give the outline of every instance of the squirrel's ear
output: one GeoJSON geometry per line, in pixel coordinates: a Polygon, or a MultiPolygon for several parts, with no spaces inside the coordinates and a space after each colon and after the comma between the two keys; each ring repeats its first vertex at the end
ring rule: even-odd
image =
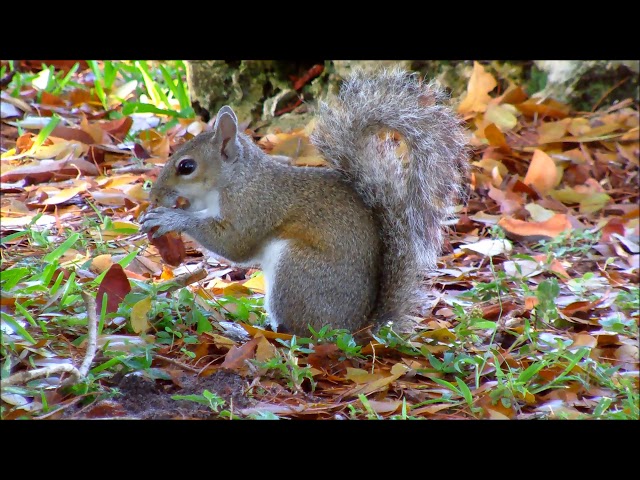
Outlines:
{"type": "Polygon", "coordinates": [[[220,147],[220,152],[225,160],[235,161],[238,152],[237,135],[237,121],[233,112],[222,112],[222,108],[216,120],[215,129],[214,140],[220,147]]]}
{"type": "Polygon", "coordinates": [[[238,122],[237,117],[231,107],[227,105],[226,105],[222,107],[221,107],[217,114],[216,121],[223,115],[221,114],[228,113],[235,121],[237,125],[238,122]]]}

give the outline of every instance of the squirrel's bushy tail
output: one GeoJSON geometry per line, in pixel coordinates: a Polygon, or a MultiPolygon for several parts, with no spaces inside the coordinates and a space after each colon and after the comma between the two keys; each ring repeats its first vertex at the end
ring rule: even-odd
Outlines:
{"type": "Polygon", "coordinates": [[[442,223],[450,214],[456,198],[463,194],[462,182],[467,170],[465,131],[460,120],[451,108],[442,103],[448,96],[434,83],[422,83],[417,75],[398,70],[386,70],[373,75],[358,71],[344,83],[337,99],[332,105],[321,104],[312,141],[330,163],[345,174],[364,201],[377,215],[381,224],[384,247],[382,275],[378,302],[373,314],[377,326],[388,320],[402,323],[421,297],[425,271],[434,267],[442,245],[442,223]],[[408,159],[398,157],[399,144],[384,136],[384,132],[398,132],[403,138],[408,150],[408,159]]]}

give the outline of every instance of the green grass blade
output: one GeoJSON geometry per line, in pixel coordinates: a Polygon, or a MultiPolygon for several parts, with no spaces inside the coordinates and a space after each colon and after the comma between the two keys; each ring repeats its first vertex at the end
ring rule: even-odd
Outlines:
{"type": "Polygon", "coordinates": [[[54,250],[45,256],[42,260],[46,263],[50,263],[55,260],[59,259],[63,254],[77,242],[80,237],[80,233],[73,233],[70,237],[54,250]]]}
{"type": "Polygon", "coordinates": [[[32,344],[36,344],[36,342],[30,334],[18,323],[8,314],[4,312],[0,312],[1,318],[19,335],[24,339],[32,344]]]}
{"type": "Polygon", "coordinates": [[[95,77],[94,87],[96,94],[100,100],[105,110],[108,110],[108,105],[106,95],[102,85],[103,77],[100,71],[97,61],[87,61],[95,77]]]}
{"type": "Polygon", "coordinates": [[[55,95],[57,95],[62,92],[65,87],[69,82],[78,69],[80,64],[76,62],[63,79],[59,82],[57,87],[51,92],[55,95]]]}
{"type": "Polygon", "coordinates": [[[56,114],[54,114],[51,119],[44,128],[42,128],[36,137],[32,146],[30,150],[32,152],[36,151],[44,142],[55,128],[61,120],[61,117],[56,114]]]}
{"type": "Polygon", "coordinates": [[[473,402],[473,397],[471,392],[469,388],[459,377],[455,377],[456,381],[463,396],[465,400],[469,406],[472,406],[473,402]]]}
{"type": "Polygon", "coordinates": [[[166,108],[170,108],[169,100],[160,87],[152,78],[148,67],[145,61],[137,61],[136,64],[138,66],[143,78],[147,92],[153,103],[157,107],[164,105],[166,108]]]}

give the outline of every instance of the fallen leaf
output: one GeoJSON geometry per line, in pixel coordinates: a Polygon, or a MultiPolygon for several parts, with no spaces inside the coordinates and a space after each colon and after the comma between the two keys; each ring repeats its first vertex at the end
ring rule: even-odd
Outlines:
{"type": "Polygon", "coordinates": [[[184,260],[186,256],[186,251],[184,243],[180,234],[175,232],[169,232],[157,238],[152,238],[153,231],[148,233],[148,238],[150,243],[157,248],[164,262],[175,267],[180,265],[184,260]]]}
{"type": "Polygon", "coordinates": [[[106,310],[105,314],[113,313],[117,311],[120,304],[126,295],[132,290],[128,279],[121,265],[116,263],[111,266],[102,280],[98,289],[96,297],[96,312],[98,316],[101,314],[104,293],[108,295],[106,310]]]}
{"type": "Polygon", "coordinates": [[[220,366],[221,369],[225,369],[233,371],[241,375],[248,374],[249,368],[246,363],[249,360],[254,358],[257,347],[262,337],[255,337],[239,347],[232,346],[225,356],[225,360],[220,366]]]}
{"type": "Polygon", "coordinates": [[[541,150],[536,149],[534,153],[526,175],[522,183],[528,185],[533,185],[538,191],[544,195],[553,189],[560,182],[560,176],[556,165],[551,157],[541,150]]]}
{"type": "Polygon", "coordinates": [[[134,305],[131,310],[130,320],[132,329],[136,333],[146,332],[150,327],[148,320],[148,313],[151,308],[151,297],[145,297],[134,305]]]}
{"type": "Polygon", "coordinates": [[[498,223],[506,232],[515,238],[537,241],[542,239],[553,238],[559,235],[563,232],[572,229],[571,223],[566,215],[562,214],[555,214],[552,218],[544,222],[529,222],[507,217],[502,218],[498,223]]]}
{"type": "Polygon", "coordinates": [[[484,67],[479,62],[474,62],[474,67],[468,85],[466,95],[458,107],[458,112],[464,115],[473,112],[485,112],[492,97],[488,94],[497,86],[497,82],[491,74],[485,71],[484,67]]]}
{"type": "Polygon", "coordinates": [[[494,239],[484,239],[472,244],[460,245],[461,250],[469,250],[477,252],[489,257],[500,255],[510,252],[512,249],[512,244],[508,240],[494,239]]]}

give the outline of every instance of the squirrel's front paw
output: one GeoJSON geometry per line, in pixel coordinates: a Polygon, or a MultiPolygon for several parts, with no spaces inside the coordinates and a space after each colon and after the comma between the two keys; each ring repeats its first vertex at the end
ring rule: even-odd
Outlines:
{"type": "Polygon", "coordinates": [[[163,207],[157,207],[147,211],[140,217],[141,231],[147,233],[157,226],[157,230],[153,234],[153,238],[159,237],[171,231],[180,232],[184,231],[188,227],[186,223],[189,217],[186,211],[163,207]]]}

